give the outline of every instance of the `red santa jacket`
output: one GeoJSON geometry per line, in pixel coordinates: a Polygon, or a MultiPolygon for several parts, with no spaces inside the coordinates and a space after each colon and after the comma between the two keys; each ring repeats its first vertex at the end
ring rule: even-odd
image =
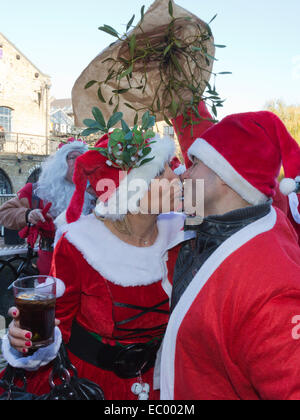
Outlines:
{"type": "Polygon", "coordinates": [[[162,355],[161,392],[162,399],[197,400],[275,400],[300,399],[300,354],[299,350],[300,288],[300,254],[295,233],[282,212],[273,208],[269,214],[243,229],[224,242],[204,264],[181,298],[170,318],[164,342],[162,355]]]}

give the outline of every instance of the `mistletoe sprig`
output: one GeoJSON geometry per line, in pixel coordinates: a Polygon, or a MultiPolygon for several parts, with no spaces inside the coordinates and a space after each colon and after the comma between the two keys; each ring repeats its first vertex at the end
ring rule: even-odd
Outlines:
{"type": "MultiPolygon", "coordinates": [[[[198,104],[202,100],[210,107],[215,118],[217,118],[217,109],[223,106],[223,102],[216,90],[215,81],[213,86],[206,81],[207,71],[216,78],[218,74],[232,74],[228,72],[214,73],[208,69],[212,61],[218,61],[208,53],[207,43],[211,41],[213,35],[209,26],[216,16],[204,28],[200,25],[192,22],[191,17],[175,18],[172,0],[170,0],[169,5],[170,22],[165,28],[165,36],[158,36],[154,33],[145,38],[142,24],[145,12],[145,5],[141,11],[141,21],[138,25],[141,35],[132,34],[131,30],[135,19],[135,15],[129,20],[124,36],[112,27],[106,24],[98,29],[118,39],[124,45],[118,58],[108,58],[103,62],[112,62],[106,77],[103,81],[92,80],[85,85],[86,90],[98,83],[98,97],[101,103],[107,103],[114,108],[114,113],[119,111],[120,97],[126,93],[135,89],[145,91],[148,84],[149,74],[154,61],[159,63],[159,70],[160,78],[151,106],[138,109],[128,103],[124,105],[136,112],[135,121],[138,121],[139,113],[148,110],[152,115],[162,114],[167,124],[172,125],[169,118],[176,118],[179,114],[183,114],[186,125],[194,125],[191,110],[201,119],[197,111],[198,104]],[[102,86],[107,84],[111,81],[115,81],[117,86],[110,98],[105,98],[102,93],[102,86]],[[189,36],[182,40],[179,34],[186,24],[195,25],[195,36],[189,36]],[[133,76],[135,72],[143,73],[141,79],[137,85],[133,83],[133,76]],[[189,92],[191,99],[187,101],[182,98],[182,91],[189,92]],[[199,55],[204,59],[208,68],[203,67],[199,55]],[[203,86],[205,82],[207,89],[203,96],[203,86]],[[123,83],[127,78],[127,85],[123,83]]],[[[225,45],[214,45],[218,48],[225,48],[225,45]]]]}
{"type": "Polygon", "coordinates": [[[136,125],[131,130],[123,118],[123,113],[120,112],[114,113],[106,123],[102,113],[99,108],[94,107],[92,111],[95,119],[88,119],[83,122],[88,128],[83,131],[82,136],[88,136],[100,132],[109,134],[108,148],[94,147],[90,147],[89,150],[96,150],[107,158],[106,165],[126,171],[131,169],[140,167],[145,164],[152,161],[154,157],[148,157],[152,151],[151,146],[155,141],[149,141],[156,136],[152,129],[155,124],[155,117],[148,111],[143,115],[141,128],[136,125]],[[120,122],[123,129],[115,128],[111,133],[110,130],[120,122]]]}

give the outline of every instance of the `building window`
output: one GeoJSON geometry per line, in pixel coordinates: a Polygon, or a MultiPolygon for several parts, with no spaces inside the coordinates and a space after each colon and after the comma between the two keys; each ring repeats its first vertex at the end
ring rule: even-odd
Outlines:
{"type": "Polygon", "coordinates": [[[0,167],[0,195],[3,194],[12,194],[12,188],[11,183],[9,179],[3,170],[0,167]]]}
{"type": "Polygon", "coordinates": [[[10,108],[4,107],[0,107],[0,126],[2,126],[3,127],[5,132],[11,132],[11,125],[12,111],[10,108]]]}

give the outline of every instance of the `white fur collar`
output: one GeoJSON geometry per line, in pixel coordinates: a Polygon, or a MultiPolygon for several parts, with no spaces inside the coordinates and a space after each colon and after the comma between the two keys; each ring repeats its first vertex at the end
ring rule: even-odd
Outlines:
{"type": "Polygon", "coordinates": [[[158,225],[159,235],[154,245],[146,248],[139,248],[125,243],[121,241],[107,229],[104,223],[96,219],[95,215],[84,216],[78,221],[67,226],[66,239],[80,251],[86,261],[99,273],[108,280],[115,284],[125,287],[144,286],[152,284],[163,279],[165,275],[165,264],[167,251],[182,242],[190,238],[183,231],[185,215],[177,213],[172,213],[159,216],[158,221],[158,225]]]}

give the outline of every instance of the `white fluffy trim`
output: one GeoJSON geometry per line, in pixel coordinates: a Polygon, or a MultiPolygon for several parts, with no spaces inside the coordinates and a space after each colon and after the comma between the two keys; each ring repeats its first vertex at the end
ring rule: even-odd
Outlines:
{"type": "Polygon", "coordinates": [[[185,240],[190,239],[189,232],[183,232],[185,215],[176,213],[172,213],[159,216],[158,221],[159,236],[153,246],[149,247],[141,248],[130,245],[122,241],[107,229],[104,223],[96,219],[95,215],[84,216],[78,221],[69,225],[65,238],[80,251],[83,257],[89,265],[103,277],[114,284],[125,287],[146,286],[165,279],[164,283],[168,288],[166,262],[168,258],[168,250],[174,247],[185,240]]]}
{"type": "Polygon", "coordinates": [[[252,185],[237,172],[225,158],[204,139],[197,139],[193,144],[189,150],[188,153],[189,158],[196,157],[214,172],[230,187],[236,192],[245,200],[251,204],[258,205],[265,203],[269,199],[266,195],[262,193],[252,185]]]}
{"type": "Polygon", "coordinates": [[[118,220],[123,219],[128,212],[134,213],[139,211],[139,201],[144,197],[148,190],[151,181],[163,171],[165,164],[171,160],[175,153],[175,143],[171,138],[167,137],[162,138],[158,135],[152,140],[157,142],[152,145],[152,152],[146,157],[149,158],[155,157],[155,159],[139,168],[136,168],[129,172],[128,176],[122,180],[117,190],[113,194],[106,204],[99,200],[94,212],[99,216],[104,217],[114,220],[118,220]]]}
{"type": "Polygon", "coordinates": [[[57,327],[55,327],[55,339],[54,343],[44,348],[39,349],[31,356],[25,357],[15,349],[11,347],[8,336],[6,334],[2,340],[2,350],[3,356],[8,363],[12,366],[16,368],[20,368],[24,369],[28,371],[36,371],[40,368],[49,364],[53,360],[55,359],[61,345],[62,341],[62,335],[60,329],[57,327]]]}
{"type": "Polygon", "coordinates": [[[57,229],[62,227],[63,226],[67,224],[66,213],[66,211],[62,212],[54,221],[55,225],[57,229]]]}
{"type": "Polygon", "coordinates": [[[73,141],[75,142],[66,143],[64,146],[57,150],[56,155],[62,155],[63,157],[67,157],[70,152],[75,151],[79,151],[82,153],[84,153],[88,151],[88,145],[80,141],[73,141]]]}

